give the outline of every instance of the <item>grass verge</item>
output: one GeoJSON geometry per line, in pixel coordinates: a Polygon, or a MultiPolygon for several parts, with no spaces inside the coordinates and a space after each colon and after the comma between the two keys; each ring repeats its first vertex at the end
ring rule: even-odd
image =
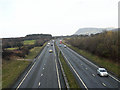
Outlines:
{"type": "Polygon", "coordinates": [[[102,67],[104,67],[109,71],[113,73],[118,77],[120,78],[120,64],[118,63],[116,63],[111,60],[97,56],[90,53],[84,50],[81,50],[77,48],[72,46],[65,43],[63,44],[65,44],[72,49],[78,53],[92,61],[98,65],[102,67]]]}
{"type": "Polygon", "coordinates": [[[4,59],[2,69],[2,88],[9,88],[14,82],[23,71],[29,64],[31,62],[25,61],[19,61],[15,60],[5,61],[4,59]]]}
{"type": "MultiPolygon", "coordinates": [[[[76,79],[75,78],[68,65],[64,59],[64,58],[61,53],[60,51],[59,57],[64,70],[66,76],[68,81],[68,83],[71,89],[72,88],[80,88],[78,84],[77,83],[76,79]]],[[[59,50],[57,46],[56,47],[58,53],[59,51],[59,50]]]]}

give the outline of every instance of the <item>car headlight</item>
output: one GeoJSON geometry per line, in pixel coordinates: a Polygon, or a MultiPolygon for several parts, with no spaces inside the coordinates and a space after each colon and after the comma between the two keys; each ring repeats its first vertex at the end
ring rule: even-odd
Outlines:
{"type": "Polygon", "coordinates": [[[101,73],[101,77],[102,76],[105,74],[101,73]]]}

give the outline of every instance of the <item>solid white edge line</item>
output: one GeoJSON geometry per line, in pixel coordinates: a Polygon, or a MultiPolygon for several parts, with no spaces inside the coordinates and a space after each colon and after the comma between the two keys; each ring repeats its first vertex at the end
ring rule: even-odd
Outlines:
{"type": "Polygon", "coordinates": [[[61,49],[59,48],[63,55],[67,61],[68,63],[71,67],[79,79],[82,83],[83,85],[86,89],[87,90],[89,89],[87,87],[81,78],[80,77],[76,70],[75,70],[71,64],[67,59],[61,49]]]}
{"type": "MultiPolygon", "coordinates": [[[[82,56],[85,60],[91,64],[97,68],[100,68],[98,66],[91,62],[87,60],[86,60],[87,59],[82,56]]],[[[68,47],[68,49],[74,53],[78,56],[81,57],[80,55],[68,47]]],[[[108,75],[117,81],[120,82],[119,80],[110,74],[108,75]]]]}
{"type": "Polygon", "coordinates": [[[28,72],[27,73],[20,83],[16,89],[17,90],[18,90],[18,89],[26,78],[34,66],[36,62],[35,62],[28,72]]]}
{"type": "Polygon", "coordinates": [[[56,67],[58,80],[59,89],[61,90],[61,86],[60,82],[58,69],[56,59],[56,57],[54,45],[53,43],[53,47],[55,58],[56,67]]]}

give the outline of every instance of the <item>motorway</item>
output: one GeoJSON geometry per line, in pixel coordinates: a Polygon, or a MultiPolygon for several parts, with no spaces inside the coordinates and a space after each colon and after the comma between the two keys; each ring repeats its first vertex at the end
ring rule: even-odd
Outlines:
{"type": "MultiPolygon", "coordinates": [[[[19,78],[13,87],[14,88],[18,89],[21,88],[60,88],[58,89],[66,88],[65,82],[63,77],[56,53],[54,43],[52,47],[51,44],[49,47],[45,46],[41,53],[34,60],[31,64],[19,78]],[[50,48],[51,49],[54,51],[51,53],[49,53],[50,48]]],[[[120,81],[115,77],[110,74],[109,73],[109,77],[101,77],[97,75],[96,71],[98,67],[98,66],[94,64],[71,49],[67,47],[65,49],[63,43],[61,47],[60,48],[59,43],[57,40],[56,45],[58,46],[62,53],[65,58],[66,61],[74,75],[77,81],[81,88],[83,88],[87,90],[91,88],[110,88],[114,89],[119,87],[120,89],[120,81]]]]}
{"type": "Polygon", "coordinates": [[[60,67],[58,63],[58,59],[57,59],[55,50],[54,43],[52,47],[51,44],[48,48],[46,45],[38,57],[32,62],[31,66],[29,66],[29,69],[27,69],[15,84],[15,85],[12,87],[17,89],[22,88],[58,88],[62,89],[60,88],[65,88],[65,84],[62,74],[60,67]],[[49,53],[50,48],[51,49],[54,51],[51,53],[49,53]]]}
{"type": "Polygon", "coordinates": [[[64,56],[67,63],[71,69],[71,70],[73,73],[76,79],[80,86],[80,87],[85,88],[87,89],[85,90],[88,90],[90,88],[107,88],[116,89],[114,88],[118,89],[118,85],[120,89],[120,81],[110,74],[109,75],[108,77],[101,77],[96,73],[98,66],[94,64],[82,56],[78,54],[74,51],[68,47],[65,48],[63,44],[61,45],[63,46],[59,46],[59,41],[55,43],[57,44],[57,45],[61,51],[63,55],[64,56]]]}

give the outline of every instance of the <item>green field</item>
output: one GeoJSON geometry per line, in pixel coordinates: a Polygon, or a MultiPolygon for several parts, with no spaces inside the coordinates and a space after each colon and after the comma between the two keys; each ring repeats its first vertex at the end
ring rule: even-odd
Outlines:
{"type": "Polygon", "coordinates": [[[36,40],[26,40],[22,42],[24,43],[22,44],[27,45],[31,45],[35,44],[36,40]]]}
{"type": "Polygon", "coordinates": [[[66,44],[66,45],[78,53],[92,61],[102,67],[104,67],[108,70],[112,72],[120,78],[120,64],[118,63],[116,63],[111,60],[97,56],[90,53],[86,51],[82,50],[79,49],[70,45],[66,44]]]}
{"type": "MultiPolygon", "coordinates": [[[[63,57],[60,51],[59,57],[63,67],[65,74],[69,84],[70,88],[80,88],[76,81],[75,77],[74,76],[66,62],[63,57]]],[[[57,46],[56,45],[57,53],[59,50],[57,46]]]]}
{"type": "Polygon", "coordinates": [[[19,61],[15,60],[5,61],[4,59],[2,67],[2,88],[9,88],[14,82],[18,77],[24,70],[28,65],[30,62],[26,61],[19,61]]]}
{"type": "Polygon", "coordinates": [[[6,50],[15,50],[19,48],[17,47],[13,47],[15,48],[6,48],[6,50]]]}

